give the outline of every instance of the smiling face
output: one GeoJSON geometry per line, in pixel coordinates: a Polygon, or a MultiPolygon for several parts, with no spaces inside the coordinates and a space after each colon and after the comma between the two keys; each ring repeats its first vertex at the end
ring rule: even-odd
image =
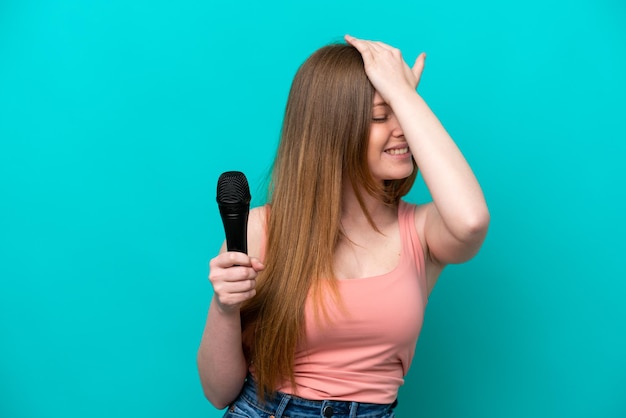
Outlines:
{"type": "Polygon", "coordinates": [[[389,106],[384,101],[376,91],[373,99],[372,116],[367,154],[367,159],[370,171],[376,181],[393,180],[403,179],[409,177],[412,173],[414,168],[412,156],[402,130],[394,114],[389,106]]]}

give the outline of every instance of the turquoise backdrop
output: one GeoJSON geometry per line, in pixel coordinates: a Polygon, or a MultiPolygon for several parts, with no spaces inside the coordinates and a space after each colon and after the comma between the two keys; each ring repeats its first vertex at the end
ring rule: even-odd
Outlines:
{"type": "MultiPolygon", "coordinates": [[[[400,395],[399,417],[626,417],[626,340],[625,193],[623,163],[626,153],[626,4],[620,0],[530,0],[519,2],[442,0],[275,2],[2,0],[0,10],[0,418],[221,417],[202,396],[194,361],[211,295],[207,265],[224,238],[215,200],[215,183],[221,171],[243,170],[251,182],[255,205],[263,202],[265,178],[273,157],[289,85],[298,66],[313,50],[346,34],[386,41],[400,48],[408,61],[424,50],[429,55],[420,90],[465,153],[485,190],[492,216],[491,230],[480,254],[468,264],[448,267],[431,296],[412,368],[400,395]]],[[[415,203],[429,198],[421,183],[408,197],[415,203]]]]}

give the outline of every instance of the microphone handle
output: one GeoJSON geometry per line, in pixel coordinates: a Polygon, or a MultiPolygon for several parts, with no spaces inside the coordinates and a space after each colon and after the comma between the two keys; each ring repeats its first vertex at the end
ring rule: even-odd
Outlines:
{"type": "Polygon", "coordinates": [[[247,254],[247,233],[248,213],[247,211],[243,213],[221,213],[226,239],[228,251],[235,251],[247,254]]]}

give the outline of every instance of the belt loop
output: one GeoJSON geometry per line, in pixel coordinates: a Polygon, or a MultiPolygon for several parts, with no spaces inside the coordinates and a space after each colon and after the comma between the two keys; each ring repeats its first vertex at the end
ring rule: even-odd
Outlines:
{"type": "Polygon", "coordinates": [[[350,411],[350,418],[354,418],[357,417],[357,412],[358,406],[359,404],[356,402],[351,402],[350,411]]]}
{"type": "Polygon", "coordinates": [[[287,394],[284,394],[276,411],[276,413],[275,418],[282,418],[284,412],[288,404],[291,399],[291,395],[287,394]]]}

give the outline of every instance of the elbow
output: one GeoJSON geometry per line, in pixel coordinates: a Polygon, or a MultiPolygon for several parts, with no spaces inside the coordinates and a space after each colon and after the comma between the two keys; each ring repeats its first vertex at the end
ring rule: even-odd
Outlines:
{"type": "Polygon", "coordinates": [[[434,234],[438,237],[428,243],[431,259],[442,265],[464,263],[474,257],[478,252],[486,236],[490,221],[490,216],[488,211],[485,207],[485,210],[467,211],[463,214],[459,214],[455,219],[444,225],[446,233],[442,234],[434,234]]]}
{"type": "MultiPolygon", "coordinates": [[[[207,375],[206,371],[199,367],[198,368],[199,374],[199,378],[202,389],[204,396],[211,404],[211,405],[220,410],[225,408],[231,403],[226,398],[215,386],[211,381],[210,376],[207,375]]],[[[200,362],[197,363],[200,366],[200,362]]]]}
{"type": "Polygon", "coordinates": [[[237,398],[245,380],[245,374],[238,380],[232,370],[227,376],[217,373],[212,367],[206,367],[205,361],[202,361],[200,352],[198,355],[198,366],[199,378],[203,393],[206,399],[216,408],[220,410],[226,408],[237,398]]]}
{"type": "Polygon", "coordinates": [[[221,410],[225,409],[226,408],[230,405],[230,403],[222,402],[216,400],[212,400],[207,397],[207,398],[209,401],[216,409],[221,410]]]}
{"type": "Polygon", "coordinates": [[[203,392],[205,397],[211,404],[214,408],[221,410],[227,408],[231,404],[232,400],[228,400],[212,391],[203,384],[203,392]]]}
{"type": "Polygon", "coordinates": [[[457,239],[462,242],[471,243],[482,242],[486,235],[490,222],[490,215],[488,209],[485,207],[466,214],[461,224],[462,226],[457,235],[457,239]]]}
{"type": "Polygon", "coordinates": [[[484,236],[488,229],[490,222],[490,213],[486,207],[483,209],[475,212],[468,219],[467,225],[467,229],[472,236],[484,236]]]}

